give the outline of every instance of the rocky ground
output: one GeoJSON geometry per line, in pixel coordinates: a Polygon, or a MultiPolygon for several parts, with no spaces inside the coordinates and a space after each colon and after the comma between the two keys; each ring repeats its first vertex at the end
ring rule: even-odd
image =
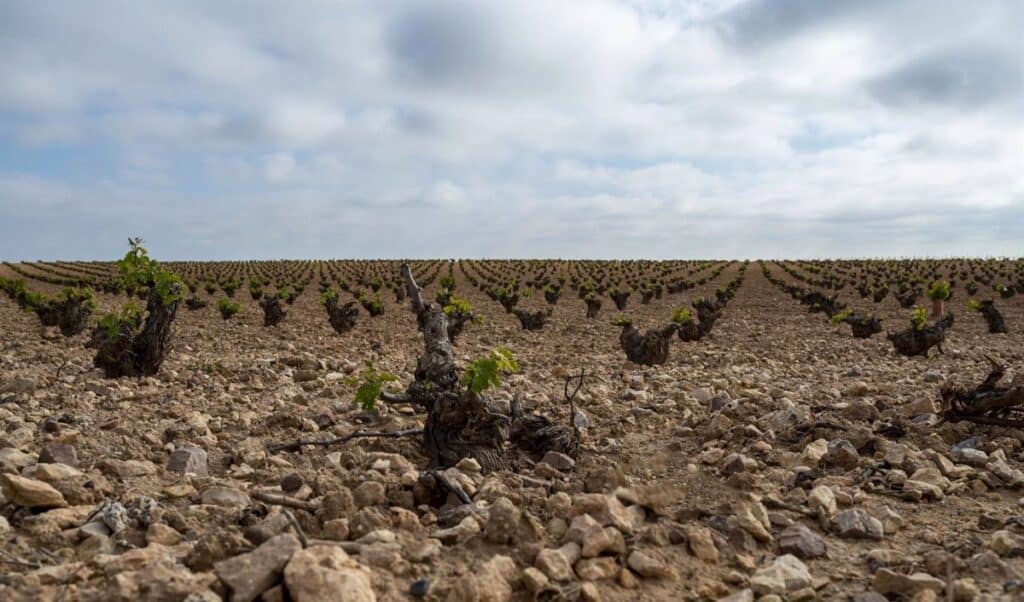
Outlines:
{"type": "MultiPolygon", "coordinates": [[[[473,501],[430,504],[419,483],[428,466],[415,438],[365,439],[269,454],[266,446],[298,439],[327,439],[361,430],[401,430],[423,424],[414,407],[382,404],[370,415],[354,407],[351,377],[367,359],[408,381],[423,343],[409,309],[393,304],[376,320],[361,314],[357,329],[339,337],[330,328],[310,289],[277,328],[263,328],[261,310],[246,297],[244,314],[223,322],[213,308],[180,312],[168,361],[156,378],[108,380],[92,367],[85,334],[64,340],[5,298],[0,299],[0,594],[2,600],[714,600],[1024,600],[1023,431],[961,423],[936,426],[935,399],[944,381],[975,385],[987,374],[984,352],[1020,369],[1024,301],[998,299],[1012,334],[988,335],[982,318],[951,302],[958,318],[941,355],[914,359],[897,357],[883,334],[862,341],[778,291],[753,263],[710,337],[696,343],[674,342],[668,364],[649,368],[629,364],[620,349],[613,305],[607,301],[599,319],[587,322],[582,301],[565,296],[542,332],[523,332],[515,319],[460,279],[457,292],[470,298],[484,322],[468,326],[455,348],[463,363],[501,344],[513,349],[522,366],[494,395],[502,403],[522,392],[528,409],[569,421],[563,391],[564,377],[585,367],[589,374],[577,400],[590,421],[579,461],[555,454],[507,473],[482,474],[473,460],[445,472],[473,501]]],[[[728,281],[740,266],[734,263],[706,287],[641,305],[632,298],[626,312],[643,328],[666,322],[673,308],[728,281]]],[[[889,328],[903,327],[907,312],[886,299],[889,328]]],[[[104,296],[105,310],[120,300],[104,296]]]]}

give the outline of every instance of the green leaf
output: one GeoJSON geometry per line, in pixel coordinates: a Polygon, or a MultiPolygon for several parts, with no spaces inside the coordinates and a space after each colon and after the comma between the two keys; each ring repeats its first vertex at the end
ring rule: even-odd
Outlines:
{"type": "Polygon", "coordinates": [[[384,383],[397,381],[397,376],[385,371],[377,370],[372,362],[367,361],[367,366],[358,377],[354,377],[347,380],[349,384],[361,383],[355,394],[354,403],[359,406],[368,413],[373,410],[383,388],[384,383]]]}
{"type": "Polygon", "coordinates": [[[919,331],[923,329],[927,321],[927,310],[923,307],[918,307],[913,310],[910,319],[910,321],[914,329],[919,331]]]}
{"type": "Polygon", "coordinates": [[[504,347],[500,347],[491,351],[488,356],[474,360],[466,369],[463,375],[462,381],[472,394],[477,395],[490,388],[500,386],[500,374],[514,373],[519,371],[519,365],[510,349],[504,347]]]}
{"type": "Polygon", "coordinates": [[[680,307],[673,312],[671,320],[675,323],[681,325],[690,322],[693,318],[692,312],[688,308],[680,307]]]}

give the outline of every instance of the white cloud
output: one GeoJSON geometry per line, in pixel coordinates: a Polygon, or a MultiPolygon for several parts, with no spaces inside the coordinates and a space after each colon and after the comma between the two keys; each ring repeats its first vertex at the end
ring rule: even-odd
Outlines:
{"type": "MultiPolygon", "coordinates": [[[[1024,252],[1013,237],[984,237],[1010,216],[1024,213],[1022,82],[1024,7],[1012,0],[955,3],[938,12],[928,0],[821,3],[802,0],[605,0],[497,2],[447,0],[430,6],[390,1],[231,4],[193,1],[127,4],[98,2],[17,3],[0,8],[0,147],[5,190],[17,194],[19,222],[0,222],[0,255],[89,256],[97,247],[74,232],[89,214],[119,215],[128,199],[140,199],[183,254],[214,248],[189,243],[192,236],[228,241],[239,254],[290,255],[326,227],[346,228],[340,214],[373,232],[405,219],[421,227],[444,226],[451,243],[406,234],[405,243],[349,236],[350,252],[365,255],[742,255],[1024,252]],[[244,224],[262,215],[241,209],[254,200],[287,216],[306,210],[319,219],[278,220],[287,233],[244,245],[244,224]],[[31,247],[32,191],[68,209],[47,227],[68,233],[54,245],[31,247]],[[195,208],[218,207],[200,230],[186,216],[195,208]],[[876,224],[887,219],[901,230],[896,240],[876,224]]],[[[322,254],[337,256],[326,236],[322,254]]]]}
{"type": "Polygon", "coordinates": [[[275,153],[264,158],[264,176],[269,182],[278,183],[283,181],[293,174],[296,164],[294,157],[285,153],[275,153]]]}

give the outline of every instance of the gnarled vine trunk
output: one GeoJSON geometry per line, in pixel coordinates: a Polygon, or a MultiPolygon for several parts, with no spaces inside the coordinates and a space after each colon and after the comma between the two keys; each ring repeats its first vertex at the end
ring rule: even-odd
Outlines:
{"type": "Polygon", "coordinates": [[[336,299],[331,299],[326,302],[326,308],[331,326],[339,334],[343,334],[351,330],[356,325],[358,314],[358,310],[355,305],[355,301],[349,301],[343,305],[339,306],[336,299]]]}
{"type": "MultiPolygon", "coordinates": [[[[165,306],[156,290],[150,290],[147,302],[147,315],[141,329],[137,333],[132,324],[122,324],[121,328],[112,335],[102,327],[97,327],[88,346],[98,348],[93,364],[102,369],[108,378],[147,376],[156,374],[164,361],[171,333],[171,324],[175,317],[179,303],[178,299],[165,306]]],[[[176,295],[181,285],[174,285],[175,289],[171,291],[171,295],[176,295]]]]}
{"type": "Polygon", "coordinates": [[[408,265],[404,265],[402,271],[417,320],[424,337],[425,351],[418,359],[414,379],[407,389],[411,402],[423,407],[427,413],[424,431],[423,446],[432,467],[448,467],[467,457],[475,458],[486,471],[507,469],[510,465],[505,443],[509,434],[510,417],[504,415],[486,398],[470,394],[461,384],[455,365],[451,341],[448,332],[448,320],[441,307],[426,303],[408,265]]]}
{"type": "Polygon", "coordinates": [[[1008,333],[1008,329],[1002,315],[995,306],[992,299],[980,301],[981,306],[979,310],[986,321],[989,329],[989,333],[1008,333]]]}
{"type": "Polygon", "coordinates": [[[623,311],[626,307],[630,293],[622,291],[624,292],[617,292],[610,295],[618,311],[623,311]]]}
{"type": "Polygon", "coordinates": [[[628,360],[643,365],[657,365],[664,364],[669,356],[669,345],[672,337],[678,327],[675,323],[660,329],[650,329],[642,333],[633,324],[624,324],[620,336],[620,345],[625,352],[628,360]]]}
{"type": "Polygon", "coordinates": [[[449,339],[454,344],[456,339],[464,329],[465,325],[473,321],[474,317],[473,313],[454,312],[454,313],[447,315],[449,321],[448,328],[449,339]]]}
{"type": "Polygon", "coordinates": [[[57,326],[65,337],[73,336],[81,332],[85,329],[92,314],[92,307],[86,298],[65,298],[58,300],[51,300],[36,308],[36,312],[43,326],[57,326]]]}
{"type": "Polygon", "coordinates": [[[511,415],[506,415],[487,396],[474,394],[461,383],[455,364],[447,317],[440,306],[426,303],[408,265],[403,265],[402,272],[419,327],[423,334],[425,346],[423,354],[418,358],[413,382],[408,385],[406,393],[411,402],[425,409],[427,413],[423,436],[423,447],[432,467],[442,468],[452,466],[467,457],[476,459],[485,471],[509,469],[513,464],[513,450],[509,442],[526,451],[544,451],[552,449],[571,452],[578,451],[578,441],[574,428],[552,424],[547,418],[525,415],[514,406],[511,415]]]}
{"type": "Polygon", "coordinates": [[[541,330],[546,323],[552,312],[550,308],[544,310],[540,310],[533,312],[523,309],[515,309],[513,313],[518,319],[523,329],[532,331],[541,330]]]}
{"type": "Polygon", "coordinates": [[[689,321],[679,324],[677,332],[679,338],[683,341],[690,342],[699,340],[704,336],[705,332],[697,321],[691,319],[689,321]]]}
{"type": "Polygon", "coordinates": [[[882,331],[881,322],[877,316],[870,316],[859,313],[853,313],[843,320],[851,326],[853,336],[856,338],[870,338],[872,335],[882,331]]]}
{"type": "Polygon", "coordinates": [[[964,387],[950,384],[943,386],[940,393],[941,410],[939,414],[942,422],[952,422],[967,421],[983,424],[1020,428],[1024,427],[1024,377],[1017,375],[1008,387],[999,384],[1005,374],[1005,367],[986,355],[991,367],[990,372],[984,381],[977,386],[969,389],[964,387]]]}
{"type": "Polygon", "coordinates": [[[282,307],[279,298],[275,296],[265,296],[260,300],[260,305],[264,313],[264,326],[276,326],[286,317],[287,313],[282,307]]]}
{"type": "Polygon", "coordinates": [[[947,314],[944,318],[922,328],[918,329],[911,327],[903,331],[888,333],[887,338],[892,342],[897,353],[906,356],[915,356],[919,355],[927,357],[928,352],[931,347],[937,347],[942,354],[941,344],[944,340],[946,331],[951,327],[954,321],[953,314],[947,314]]]}

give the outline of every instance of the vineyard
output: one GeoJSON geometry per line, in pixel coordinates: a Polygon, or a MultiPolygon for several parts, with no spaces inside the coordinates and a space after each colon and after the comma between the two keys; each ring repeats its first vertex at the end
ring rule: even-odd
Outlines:
{"type": "Polygon", "coordinates": [[[120,262],[3,262],[0,272],[0,600],[313,600],[330,590],[347,600],[561,600],[714,599],[747,600],[1024,598],[1024,381],[1014,377],[1024,364],[1024,261],[990,259],[785,261],[370,260],[158,262],[135,239],[120,262]]]}

